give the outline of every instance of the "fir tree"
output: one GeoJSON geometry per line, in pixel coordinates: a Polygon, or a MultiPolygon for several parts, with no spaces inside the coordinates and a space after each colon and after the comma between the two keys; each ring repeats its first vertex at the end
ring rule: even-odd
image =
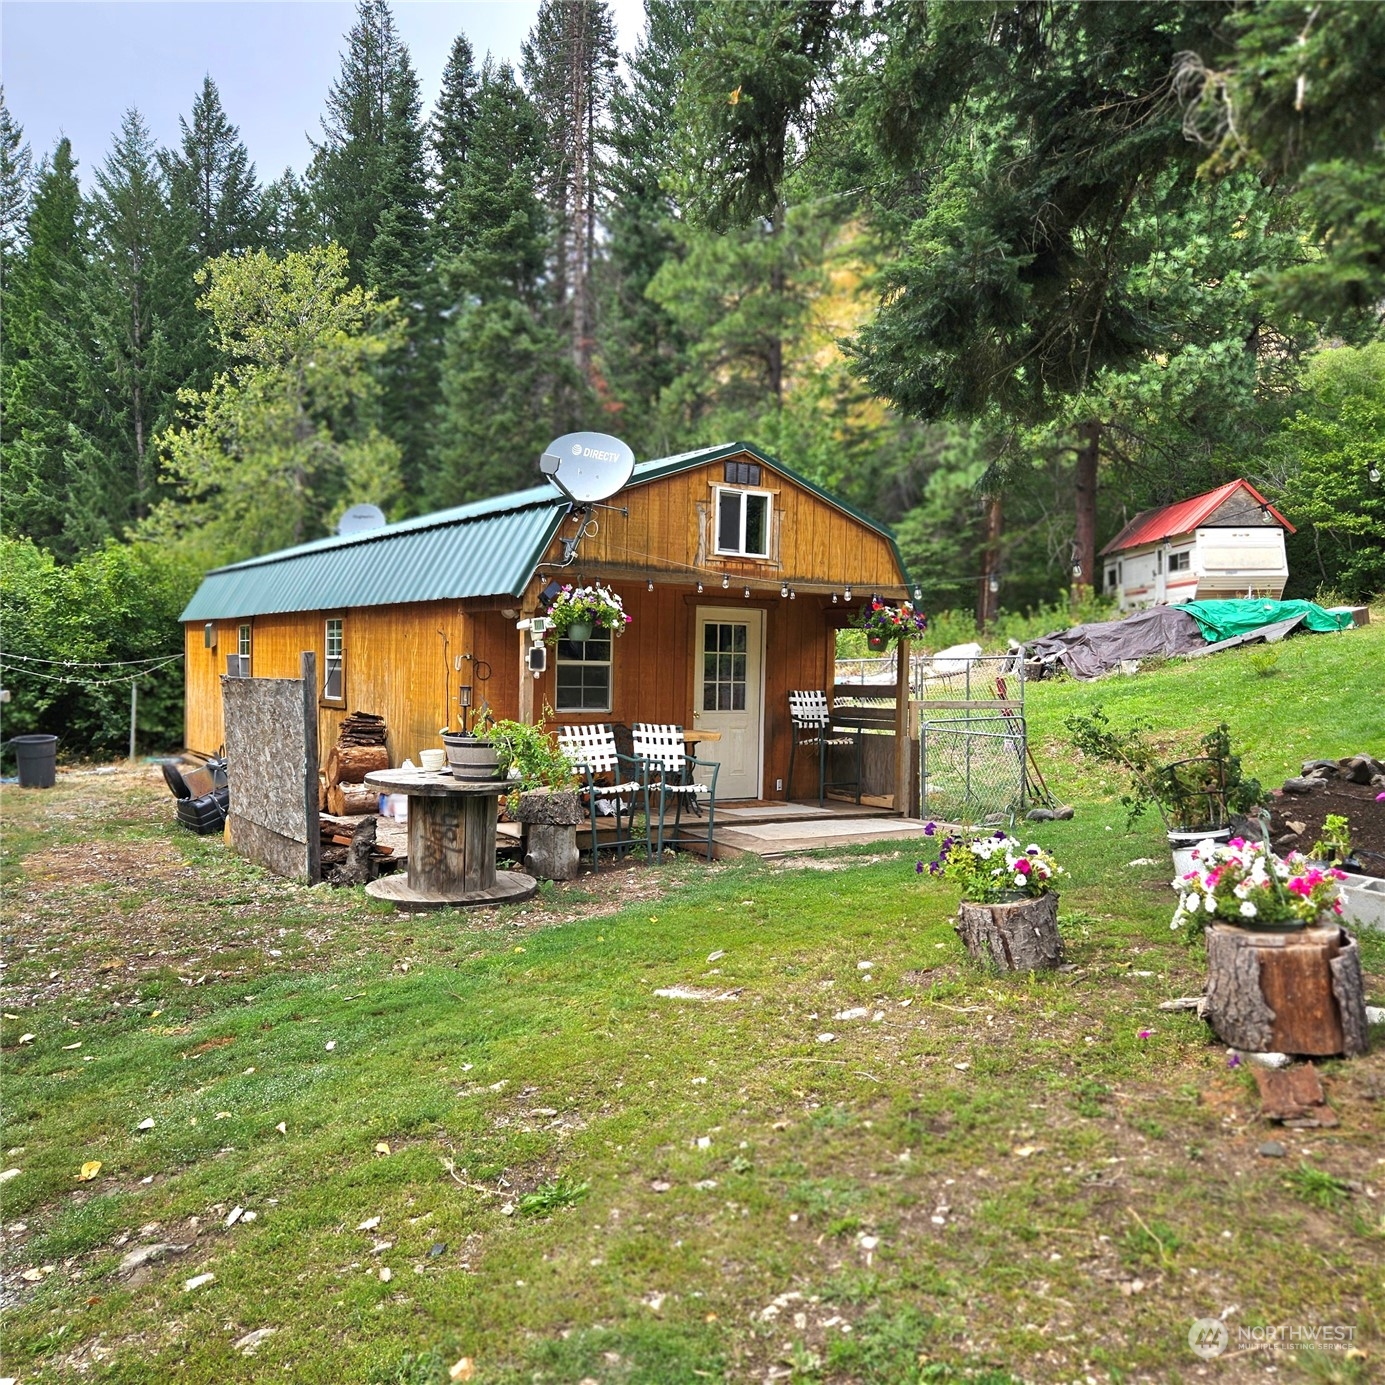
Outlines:
{"type": "Polygon", "coordinates": [[[461,184],[469,151],[476,111],[479,77],[474,65],[473,49],[463,33],[454,40],[443,74],[440,93],[428,129],[436,209],[434,227],[437,250],[440,255],[455,254],[460,248],[460,227],[455,221],[451,201],[461,184]]]}
{"type": "Polygon", "coordinates": [[[669,149],[677,127],[670,93],[676,90],[696,24],[699,0],[646,0],[647,28],[628,64],[628,77],[612,97],[610,199],[606,215],[607,259],[602,268],[602,314],[599,348],[602,376],[610,392],[609,406],[618,410],[627,440],[638,450],[656,455],[677,449],[671,437],[656,426],[655,404],[682,367],[688,338],[667,307],[648,295],[649,286],[664,265],[681,254],[674,201],[665,184],[669,149]]]}
{"type": "Polygon", "coordinates": [[[323,122],[324,140],[317,148],[308,176],[317,206],[330,236],[347,250],[352,278],[376,288],[384,298],[399,298],[407,321],[407,340],[383,364],[385,429],[402,447],[406,494],[417,494],[428,444],[428,425],[437,397],[437,326],[427,216],[428,198],[418,82],[386,0],[360,0],[339,76],[330,93],[323,122]]]}
{"type": "Polygon", "coordinates": [[[592,276],[597,256],[597,228],[604,195],[603,150],[607,137],[606,119],[619,57],[614,22],[606,0],[542,0],[536,21],[523,46],[523,69],[528,89],[544,121],[546,132],[544,171],[547,204],[554,231],[553,282],[560,329],[569,337],[573,359],[585,378],[592,381],[595,344],[595,288],[592,276]]]}
{"type": "Polygon", "coordinates": [[[25,224],[23,254],[15,260],[6,286],[4,351],[0,361],[0,386],[5,424],[0,443],[4,524],[6,533],[27,535],[67,559],[108,529],[98,521],[95,534],[88,533],[78,496],[91,486],[90,464],[98,466],[97,489],[104,492],[104,465],[85,430],[96,404],[90,396],[78,308],[87,274],[87,250],[81,194],[69,140],[63,138],[39,167],[32,204],[25,224]]]}
{"type": "Polygon", "coordinates": [[[0,268],[14,251],[21,235],[30,197],[33,172],[31,151],[23,138],[22,128],[13,119],[5,103],[3,87],[0,85],[0,268]]]}
{"type": "Polygon", "coordinates": [[[428,498],[441,507],[521,487],[533,478],[536,459],[550,438],[576,423],[581,381],[557,333],[548,322],[544,282],[546,225],[536,186],[541,149],[541,126],[530,99],[521,91],[508,65],[487,64],[480,81],[468,157],[452,202],[462,242],[459,252],[443,269],[454,300],[445,342],[435,460],[428,498]]]}
{"type": "Polygon", "coordinates": [[[185,218],[174,213],[150,133],[137,111],[127,111],[109,157],[97,172],[89,210],[94,258],[77,308],[93,346],[87,358],[86,399],[101,402],[92,432],[95,444],[114,472],[109,483],[95,488],[87,500],[94,522],[118,534],[129,521],[144,518],[157,495],[158,479],[151,439],[173,414],[177,390],[194,372],[205,330],[196,315],[193,280],[195,261],[186,234],[185,218]]]}
{"type": "Polygon", "coordinates": [[[175,212],[186,212],[192,222],[194,248],[199,261],[261,243],[264,230],[255,170],[236,127],[226,118],[217,87],[208,75],[192,106],[191,121],[180,116],[181,141],[177,149],[161,152],[160,161],[169,184],[170,201],[175,212]]]}
{"type": "Polygon", "coordinates": [[[281,252],[294,251],[302,252],[329,238],[309,186],[288,166],[280,177],[267,185],[262,196],[261,208],[265,244],[281,252]]]}

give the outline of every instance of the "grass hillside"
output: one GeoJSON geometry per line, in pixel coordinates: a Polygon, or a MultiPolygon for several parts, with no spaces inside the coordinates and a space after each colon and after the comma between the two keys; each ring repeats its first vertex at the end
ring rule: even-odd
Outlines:
{"type": "MultiPolygon", "coordinates": [[[[24,1381],[275,1381],[425,1385],[446,1381],[686,1385],[695,1380],[845,1382],[1248,1382],[1379,1378],[1385,1265],[1385,1030],[1365,1059],[1321,1065],[1339,1127],[1289,1131],[1262,1122],[1253,1081],[1195,1019],[1157,1006],[1202,987],[1203,960],[1171,934],[1167,857],[1155,822],[1130,830],[1101,773],[1078,764],[1062,738],[1066,714],[1101,699],[1116,720],[1143,714],[1171,733],[1226,719],[1252,773],[1271,781],[1305,757],[1385,746],[1385,627],[1287,642],[1269,675],[1244,651],[1094,685],[1034,684],[1028,710],[1042,766],[1078,816],[1031,831],[1069,867],[1060,916],[1071,969],[1018,980],[985,976],[968,961],[951,929],[957,898],[916,872],[912,850],[770,865],[754,861],[608,870],[506,911],[402,919],[352,894],[287,885],[172,827],[172,804],[154,771],[66,774],[50,793],[5,789],[4,1169],[5,1373],[24,1381]],[[1267,1349],[1263,1329],[1283,1324],[1351,1326],[1355,1355],[1267,1349]],[[1232,1345],[1210,1366],[1188,1349],[1191,1323],[1224,1318],[1232,1345]],[[122,1272],[124,1258],[147,1246],[180,1247],[122,1272]],[[721,999],[659,998],[676,985],[721,999]]],[[[1385,1003],[1385,935],[1363,938],[1371,1002],[1385,1003]]]]}

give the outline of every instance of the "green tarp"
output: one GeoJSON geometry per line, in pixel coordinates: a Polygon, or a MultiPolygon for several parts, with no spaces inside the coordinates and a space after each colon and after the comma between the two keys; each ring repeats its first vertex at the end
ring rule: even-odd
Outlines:
{"type": "Polygon", "coordinates": [[[1317,632],[1339,631],[1353,624],[1349,612],[1333,613],[1312,602],[1301,600],[1281,601],[1265,599],[1236,599],[1231,600],[1187,602],[1173,608],[1193,616],[1206,640],[1214,643],[1250,634],[1265,626],[1301,618],[1308,629],[1317,632]]]}

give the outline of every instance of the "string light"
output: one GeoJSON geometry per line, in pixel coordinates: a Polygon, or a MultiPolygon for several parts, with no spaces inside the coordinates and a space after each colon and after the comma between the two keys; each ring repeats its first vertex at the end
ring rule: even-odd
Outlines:
{"type": "Polygon", "coordinates": [[[913,589],[913,599],[915,603],[921,602],[922,598],[922,589],[920,584],[916,584],[913,589]]]}
{"type": "Polygon", "coordinates": [[[781,598],[787,598],[789,594],[787,583],[781,583],[781,598]]]}
{"type": "Polygon", "coordinates": [[[703,583],[699,580],[697,583],[696,588],[697,594],[703,594],[704,590],[703,583]]]}
{"type": "Polygon", "coordinates": [[[729,574],[724,572],[722,579],[722,589],[729,589],[729,574]]]}
{"type": "Polygon", "coordinates": [[[848,585],[844,591],[844,600],[848,605],[851,601],[852,597],[851,589],[848,585]]]}
{"type": "Polygon", "coordinates": [[[832,594],[832,604],[838,604],[838,596],[835,590],[832,594]]]}
{"type": "Polygon", "coordinates": [[[747,586],[745,586],[743,595],[745,599],[749,599],[751,593],[751,589],[747,586]]]}
{"type": "Polygon", "coordinates": [[[654,588],[654,584],[651,577],[647,582],[647,591],[653,592],[654,588]]]}
{"type": "Polygon", "coordinates": [[[791,588],[790,588],[788,596],[791,601],[796,599],[796,590],[791,588]]]}

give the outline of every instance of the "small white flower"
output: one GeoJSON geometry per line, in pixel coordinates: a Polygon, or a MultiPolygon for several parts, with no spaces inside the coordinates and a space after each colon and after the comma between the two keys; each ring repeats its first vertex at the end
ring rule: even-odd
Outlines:
{"type": "Polygon", "coordinates": [[[1013,878],[1016,886],[1023,887],[1026,882],[1024,874],[1016,873],[1013,878]]]}
{"type": "Polygon", "coordinates": [[[1216,909],[1216,901],[1214,896],[1210,893],[1205,896],[1204,901],[1205,910],[1209,914],[1214,914],[1216,909]]]}
{"type": "Polygon", "coordinates": [[[1199,907],[1200,901],[1198,896],[1194,893],[1191,893],[1182,898],[1182,908],[1188,912],[1193,913],[1197,912],[1199,907]]]}
{"type": "Polygon", "coordinates": [[[1240,914],[1245,917],[1255,917],[1258,911],[1255,904],[1248,900],[1244,900],[1240,906],[1240,914]]]}

